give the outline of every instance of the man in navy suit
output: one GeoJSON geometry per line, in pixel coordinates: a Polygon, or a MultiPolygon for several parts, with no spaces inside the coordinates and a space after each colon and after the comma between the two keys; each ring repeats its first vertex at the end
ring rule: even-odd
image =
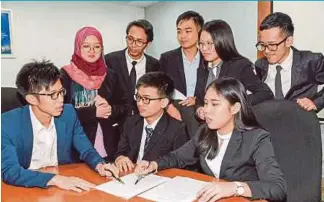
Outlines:
{"type": "Polygon", "coordinates": [[[276,99],[286,99],[296,102],[304,109],[308,111],[314,110],[319,111],[324,108],[324,87],[319,91],[318,86],[324,84],[324,56],[320,53],[314,53],[310,51],[301,51],[293,47],[293,40],[294,28],[292,20],[286,13],[276,12],[267,16],[262,22],[259,28],[259,39],[256,45],[257,49],[263,52],[264,57],[256,61],[255,68],[257,74],[263,82],[267,84],[274,93],[276,99]]]}
{"type": "Polygon", "coordinates": [[[86,162],[90,167],[94,169],[102,176],[112,176],[108,169],[118,176],[118,170],[113,164],[106,164],[93,147],[84,132],[82,128],[72,105],[63,105],[63,98],[66,92],[61,83],[61,77],[58,68],[48,61],[36,62],[25,64],[18,74],[16,82],[19,91],[25,98],[29,104],[23,107],[17,108],[1,115],[1,173],[3,181],[11,185],[29,187],[41,187],[56,186],[63,189],[80,192],[94,187],[94,184],[88,182],[82,179],[74,177],[66,177],[59,174],[45,173],[38,170],[48,166],[54,166],[76,162],[73,158],[73,148],[78,152],[80,159],[86,162]]]}

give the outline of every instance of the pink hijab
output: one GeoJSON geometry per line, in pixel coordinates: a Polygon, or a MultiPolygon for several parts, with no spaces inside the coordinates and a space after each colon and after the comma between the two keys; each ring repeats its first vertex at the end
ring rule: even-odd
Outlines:
{"type": "Polygon", "coordinates": [[[88,89],[99,89],[106,75],[106,69],[107,67],[105,63],[102,54],[96,62],[90,63],[84,60],[81,56],[81,46],[85,39],[90,35],[92,35],[96,37],[103,48],[103,42],[102,37],[99,31],[92,27],[84,27],[79,30],[76,34],[75,40],[74,53],[71,60],[71,65],[64,66],[63,68],[71,78],[71,79],[88,89]]]}

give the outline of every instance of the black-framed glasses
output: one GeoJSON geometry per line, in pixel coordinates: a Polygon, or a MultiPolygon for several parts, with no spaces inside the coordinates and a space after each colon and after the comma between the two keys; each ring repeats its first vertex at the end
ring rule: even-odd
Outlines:
{"type": "Polygon", "coordinates": [[[140,102],[142,100],[143,103],[146,104],[150,104],[151,101],[164,99],[166,97],[156,98],[151,98],[143,97],[138,94],[136,94],[135,93],[134,98],[136,101],[136,102],[140,102]]]}
{"type": "Polygon", "coordinates": [[[126,36],[126,40],[128,44],[133,44],[135,41],[135,45],[139,47],[141,47],[145,45],[146,44],[148,43],[146,42],[144,42],[140,40],[136,40],[131,36],[126,36]]]}
{"type": "Polygon", "coordinates": [[[213,48],[214,44],[213,42],[205,42],[207,43],[202,42],[198,42],[199,49],[203,49],[205,46],[207,50],[211,50],[213,48]]]}
{"type": "Polygon", "coordinates": [[[279,45],[286,41],[289,36],[285,38],[281,41],[275,44],[265,44],[261,42],[258,42],[256,45],[257,50],[262,52],[266,50],[266,48],[269,48],[267,49],[271,51],[275,51],[277,50],[279,45]]]}
{"type": "Polygon", "coordinates": [[[95,44],[97,45],[92,46],[89,44],[82,44],[81,47],[82,50],[86,52],[90,52],[92,48],[95,53],[100,53],[98,52],[102,51],[102,46],[99,44],[95,44]]]}
{"type": "Polygon", "coordinates": [[[59,96],[65,96],[66,94],[66,89],[64,88],[60,89],[59,91],[51,93],[28,93],[34,95],[50,96],[52,100],[56,100],[59,96]]]}

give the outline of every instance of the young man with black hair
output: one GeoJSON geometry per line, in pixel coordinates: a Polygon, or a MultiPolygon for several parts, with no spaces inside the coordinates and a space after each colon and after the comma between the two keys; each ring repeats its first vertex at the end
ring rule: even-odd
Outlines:
{"type": "Polygon", "coordinates": [[[44,167],[51,166],[56,166],[60,164],[67,164],[76,162],[73,156],[75,150],[79,153],[80,159],[84,161],[93,169],[103,176],[111,176],[111,173],[105,169],[111,170],[114,174],[118,176],[118,169],[112,164],[106,164],[104,161],[93,147],[83,130],[78,119],[73,106],[69,104],[63,104],[63,98],[66,92],[62,85],[60,72],[54,64],[46,61],[38,62],[35,61],[24,65],[17,76],[16,83],[18,90],[29,104],[22,107],[11,110],[1,115],[1,173],[3,181],[14,186],[35,187],[41,187],[56,186],[63,189],[80,192],[94,187],[95,185],[79,178],[63,176],[59,174],[45,173],[38,170],[44,167]]]}
{"type": "Polygon", "coordinates": [[[163,72],[150,72],[140,78],[136,86],[137,91],[135,98],[139,112],[139,114],[134,116],[128,117],[124,124],[123,131],[118,147],[115,163],[120,171],[127,171],[133,169],[136,162],[143,159],[148,160],[148,161],[164,155],[178,148],[190,139],[189,138],[186,128],[186,124],[171,117],[165,111],[165,109],[169,103],[170,96],[174,89],[172,80],[163,72]]]}
{"type": "Polygon", "coordinates": [[[324,87],[318,92],[318,86],[324,84],[324,56],[320,53],[314,53],[310,51],[300,51],[293,47],[294,26],[291,18],[286,13],[276,12],[267,16],[262,22],[259,28],[259,38],[256,46],[259,51],[262,51],[265,57],[257,60],[255,64],[256,72],[260,79],[268,85],[275,95],[275,99],[284,99],[291,100],[298,103],[302,108],[308,111],[314,110],[319,111],[324,108],[324,87]]]}

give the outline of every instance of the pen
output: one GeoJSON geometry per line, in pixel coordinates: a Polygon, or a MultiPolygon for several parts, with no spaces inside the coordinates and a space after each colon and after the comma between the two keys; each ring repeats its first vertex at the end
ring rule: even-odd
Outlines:
{"type": "MultiPolygon", "coordinates": [[[[122,179],[118,177],[118,178],[115,176],[113,172],[109,169],[103,168],[107,171],[110,172],[113,178],[122,184],[126,184],[121,180],[122,179]]],[[[107,164],[111,162],[105,161],[103,162],[107,164]]]]}
{"type": "Polygon", "coordinates": [[[142,179],[146,176],[150,174],[152,174],[156,172],[156,170],[154,170],[146,174],[138,176],[137,181],[136,179],[135,185],[142,179]]]}
{"type": "Polygon", "coordinates": [[[110,170],[108,169],[104,169],[109,172],[110,172],[113,178],[122,184],[126,184],[121,180],[121,178],[115,176],[113,172],[110,170]]]}

